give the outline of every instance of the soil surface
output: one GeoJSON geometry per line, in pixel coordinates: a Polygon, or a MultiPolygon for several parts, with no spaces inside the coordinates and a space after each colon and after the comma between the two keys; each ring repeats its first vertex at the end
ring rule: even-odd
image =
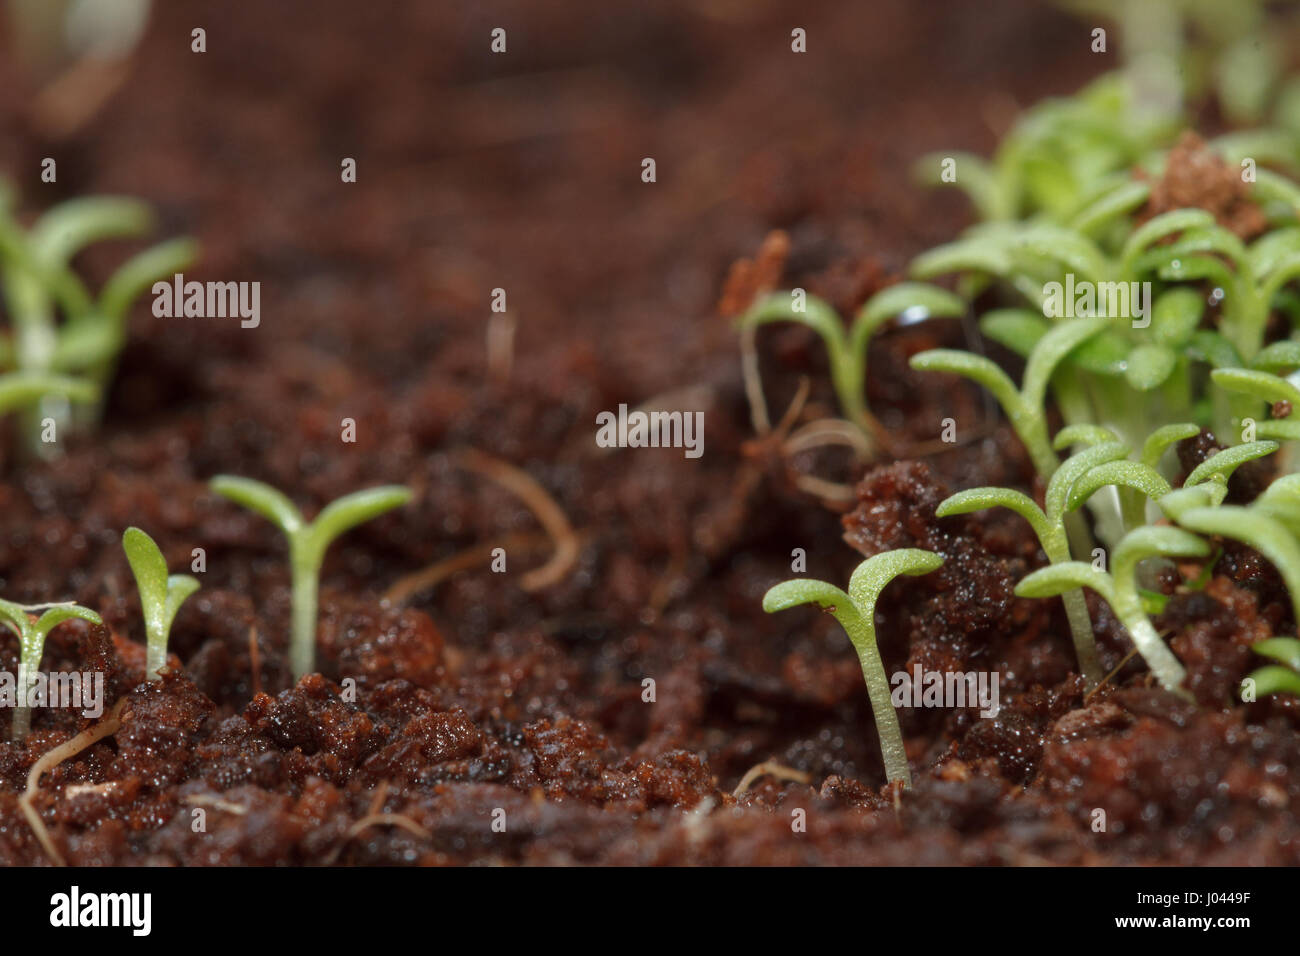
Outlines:
{"type": "MultiPolygon", "coordinates": [[[[11,60],[0,62],[0,166],[35,212],[64,197],[109,191],[156,203],[165,235],[194,234],[204,250],[189,278],[261,281],[263,322],[156,318],[140,303],[100,432],[68,437],[61,461],[0,463],[0,595],[25,603],[74,599],[101,612],[106,626],[63,625],[46,644],[45,670],[104,670],[110,704],[125,695],[121,729],[43,775],[34,803],[60,852],[73,864],[676,864],[1300,863],[1300,743],[1293,706],[1233,704],[1233,688],[1254,663],[1247,644],[1293,625],[1277,576],[1251,552],[1229,547],[1204,591],[1173,595],[1157,623],[1189,670],[1196,706],[1157,690],[1137,660],[1085,699],[1059,602],[1016,600],[1012,584],[1044,560],[1025,523],[1008,513],[936,520],[933,506],[950,490],[982,483],[1034,488],[1027,456],[978,391],[911,373],[908,355],[972,341],[961,323],[934,321],[885,330],[871,348],[868,400],[903,457],[866,472],[829,452],[784,462],[753,434],[735,332],[717,308],[735,261],[754,256],[774,228],[788,235],[728,286],[732,302],[749,285],[801,284],[847,310],[898,276],[911,256],[956,234],[970,219],[964,199],[913,184],[911,161],[942,146],[988,152],[1021,108],[1116,65],[1088,52],[1088,31],[1051,8],[1006,2],[795,4],[686,0],[617,10],[596,2],[456,4],[292,0],[237,5],[209,0],[158,8],[126,83],[82,130],[55,140],[32,117],[33,80],[11,60]],[[804,610],[765,616],[759,601],[803,547],[809,575],[842,583],[863,555],[901,546],[931,547],[949,559],[941,573],[891,584],[879,607],[886,669],[999,670],[1002,712],[986,720],[973,708],[900,710],[916,787],[898,797],[887,788],[859,665],[833,619],[804,610]],[[205,481],[223,471],[270,481],[312,512],[339,495],[376,483],[409,483],[416,502],[340,538],[323,569],[318,673],[293,685],[287,668],[288,574],[285,542],[272,526],[209,493],[205,481]],[[556,501],[580,538],[578,561],[558,582],[530,590],[523,580],[549,549],[509,547],[507,574],[491,573],[487,556],[397,607],[380,599],[405,574],[541,527],[518,497],[464,465],[468,447],[527,470],[556,501]],[[208,567],[172,630],[173,675],[143,685],[143,622],[119,536],[132,523],[154,535],[175,570],[203,547],[208,567]],[[595,448],[595,414],[624,403],[682,402],[683,390],[706,411],[705,453],[595,448]],[[489,297],[502,287],[518,324],[509,374],[488,364],[489,297]],[[853,502],[833,509],[796,487],[797,469],[859,482],[853,502]],[[746,770],[767,759],[807,775],[809,784],[766,776],[732,796],[746,770]],[[963,443],[932,451],[942,418],[961,422],[963,443]],[[42,157],[58,157],[58,184],[38,183],[42,157]],[[508,54],[488,52],[494,26],[508,29],[508,54]],[[808,29],[808,54],[789,52],[794,26],[808,29]],[[341,158],[357,158],[358,182],[340,183],[341,158]],[[190,53],[192,27],[207,28],[207,53],[190,53]],[[642,158],[656,158],[657,182],[641,182],[642,158]],[[356,443],[340,441],[342,418],[356,420],[356,443]]],[[[69,711],[37,710],[29,739],[0,744],[0,864],[49,863],[17,803],[35,759],[94,722],[69,711]]],[[[759,336],[768,402],[776,419],[808,377],[807,421],[835,411],[820,343],[783,327],[759,336]]],[[[1103,603],[1091,603],[1105,665],[1118,667],[1131,646],[1103,603]]],[[[103,278],[127,250],[119,243],[81,257],[87,275],[103,278]]],[[[1215,447],[1207,435],[1182,449],[1188,469],[1215,447]]],[[[0,668],[16,669],[17,640],[0,641],[0,668]]]]}

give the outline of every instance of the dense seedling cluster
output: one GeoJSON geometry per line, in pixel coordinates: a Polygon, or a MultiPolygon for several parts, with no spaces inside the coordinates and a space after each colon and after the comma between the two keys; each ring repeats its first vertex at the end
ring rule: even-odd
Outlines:
{"type": "MultiPolygon", "coordinates": [[[[1076,97],[1042,104],[1025,115],[989,162],[964,154],[935,154],[919,162],[927,178],[966,190],[983,220],[958,239],[916,257],[909,281],[892,288],[887,309],[869,302],[848,333],[832,310],[814,299],[800,315],[790,307],[796,293],[778,292],[754,305],[743,324],[792,319],[814,327],[828,344],[834,387],[847,417],[868,424],[861,369],[867,337],[885,320],[914,307],[920,315],[951,316],[974,310],[982,334],[1024,360],[1020,384],[990,356],[952,349],[927,350],[910,358],[912,369],[965,377],[992,393],[1028,453],[1045,491],[1042,503],[1017,489],[982,487],[958,492],[937,506],[938,518],[1004,506],[1028,521],[1049,564],[1018,582],[1019,597],[1062,598],[1080,672],[1091,690],[1104,681],[1085,589],[1107,601],[1157,682],[1169,692],[1188,698],[1183,667],[1148,616],[1168,598],[1152,589],[1156,566],[1174,569],[1173,558],[1200,563],[1206,579],[1221,552],[1211,542],[1228,538],[1252,548],[1276,567],[1292,598],[1292,621],[1300,621],[1300,486],[1292,447],[1300,435],[1300,187],[1283,174],[1257,165],[1292,166],[1300,161],[1295,139],[1279,131],[1231,134],[1203,147],[1188,139],[1179,144],[1246,171],[1232,195],[1256,225],[1240,234],[1207,207],[1150,209],[1160,181],[1180,159],[1168,147],[1177,128],[1145,119],[1134,101],[1129,77],[1106,77],[1076,97]],[[1262,458],[1281,476],[1252,504],[1225,504],[1229,481],[1239,466],[1262,458]],[[1206,428],[1223,447],[1191,470],[1178,486],[1172,447],[1199,434],[1206,428]],[[963,305],[928,283],[954,279],[963,305]],[[1054,411],[1065,423],[1053,433],[1054,411]]],[[[833,610],[863,657],[868,686],[881,680],[870,609],[820,581],[779,584],[763,602],[768,611],[810,601],[833,610]]],[[[1250,677],[1255,693],[1297,692],[1297,641],[1284,635],[1261,643],[1256,651],[1276,662],[1250,677]]],[[[894,727],[871,693],[883,741],[894,727]]]]}

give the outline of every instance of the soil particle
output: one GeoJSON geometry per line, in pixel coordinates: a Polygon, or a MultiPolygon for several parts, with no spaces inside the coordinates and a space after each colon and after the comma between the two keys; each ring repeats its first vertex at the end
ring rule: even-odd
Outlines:
{"type": "Polygon", "coordinates": [[[781,230],[774,230],[767,235],[754,258],[737,260],[728,272],[717,308],[719,315],[725,318],[731,318],[741,315],[759,298],[779,288],[790,251],[790,240],[788,234],[781,230]]]}
{"type": "Polygon", "coordinates": [[[1174,633],[1170,646],[1189,672],[1184,684],[1204,706],[1229,708],[1236,702],[1242,678],[1260,661],[1248,648],[1254,642],[1272,636],[1273,630],[1268,621],[1260,618],[1255,594],[1222,575],[1215,575],[1203,591],[1173,594],[1157,621],[1157,627],[1174,633]]]}
{"type": "MultiPolygon", "coordinates": [[[[1104,827],[1094,838],[1111,852],[1121,847],[1138,854],[1158,854],[1174,861],[1210,860],[1223,865],[1258,860],[1260,845],[1286,828],[1284,806],[1300,798],[1300,784],[1286,770],[1300,753],[1300,739],[1280,724],[1246,725],[1240,712],[1219,713],[1176,702],[1163,691],[1125,690],[1093,708],[1120,706],[1131,716],[1126,724],[1113,715],[1108,719],[1113,732],[1066,741],[1055,737],[1045,747],[1040,774],[1035,783],[1074,816],[1096,819],[1096,810],[1104,811],[1104,827]]],[[[1300,848],[1291,840],[1268,857],[1300,861],[1300,848]]]]}
{"type": "Polygon", "coordinates": [[[920,548],[940,554],[946,561],[936,572],[914,579],[903,579],[891,587],[895,601],[904,592],[923,596],[908,602],[909,672],[915,664],[928,671],[965,671],[968,658],[987,642],[1012,607],[1014,582],[1006,561],[992,554],[984,543],[983,523],[966,515],[938,520],[934,509],[949,493],[925,463],[910,461],[877,468],[867,474],[857,487],[858,507],[843,517],[844,541],[867,557],[898,548],[920,548]]]}
{"type": "Polygon", "coordinates": [[[1267,230],[1268,222],[1259,206],[1251,200],[1249,189],[1242,180],[1240,169],[1231,166],[1211,150],[1198,135],[1189,131],[1184,133],[1169,153],[1166,169],[1162,177],[1154,183],[1145,211],[1148,218],[1177,209],[1196,207],[1211,212],[1219,223],[1246,241],[1267,230]]]}

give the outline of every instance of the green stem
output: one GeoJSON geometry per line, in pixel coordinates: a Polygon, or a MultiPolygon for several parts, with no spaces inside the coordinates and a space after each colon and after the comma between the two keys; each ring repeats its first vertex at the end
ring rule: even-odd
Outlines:
{"type": "Polygon", "coordinates": [[[875,640],[874,627],[871,627],[870,639],[860,640],[850,635],[858,655],[879,737],[882,756],[887,779],[891,783],[901,781],[905,789],[911,789],[911,776],[899,721],[893,706],[888,679],[875,640]]]}
{"type": "Polygon", "coordinates": [[[18,704],[15,708],[12,721],[12,740],[17,741],[24,739],[29,734],[31,723],[31,708],[25,705],[28,698],[28,689],[33,677],[27,662],[20,660],[17,685],[18,704]]]}
{"type": "Polygon", "coordinates": [[[292,592],[292,624],[290,654],[291,668],[295,681],[314,670],[318,613],[319,578],[321,558],[312,554],[299,537],[293,537],[291,545],[292,592]]]}
{"type": "Polygon", "coordinates": [[[1117,603],[1121,605],[1114,610],[1130,634],[1140,654],[1162,686],[1181,697],[1190,698],[1190,694],[1180,687],[1187,673],[1182,665],[1160,637],[1154,626],[1142,611],[1139,603],[1137,607],[1131,607],[1128,598],[1120,598],[1117,603]]]}
{"type": "Polygon", "coordinates": [[[166,666],[166,654],[167,634],[155,635],[153,628],[147,628],[146,643],[147,652],[145,673],[147,680],[157,680],[160,671],[166,666]]]}
{"type": "MultiPolygon", "coordinates": [[[[1065,608],[1078,663],[1088,690],[1095,688],[1104,678],[1097,652],[1093,628],[1084,593],[1081,587],[1062,593],[1062,600],[1065,608]]],[[[1070,561],[1069,545],[1063,533],[1057,528],[1042,545],[1052,565],[1070,561]]]]}

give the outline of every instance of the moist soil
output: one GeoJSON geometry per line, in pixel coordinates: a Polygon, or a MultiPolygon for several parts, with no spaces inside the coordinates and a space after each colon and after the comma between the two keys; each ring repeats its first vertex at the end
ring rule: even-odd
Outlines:
{"type": "MultiPolygon", "coordinates": [[[[911,373],[905,359],[926,347],[979,345],[961,323],[934,321],[885,330],[871,347],[869,397],[894,451],[866,470],[828,451],[784,460],[753,432],[734,331],[724,315],[762,286],[801,284],[847,311],[901,274],[911,255],[953,236],[970,221],[960,196],[915,187],[907,171],[917,155],[946,146],[988,152],[1020,108],[1115,66],[1088,52],[1088,32],[1052,9],[1013,3],[750,4],[679,2],[611,14],[606,4],[357,4],[325,0],[160,5],[124,87],[76,134],[51,140],[32,116],[33,81],[11,61],[0,63],[0,163],[34,212],[63,197],[102,192],[138,195],[157,205],[164,233],[198,236],[204,253],[187,278],[261,281],[263,322],[156,318],[140,303],[100,431],[68,437],[57,463],[5,458],[0,473],[0,594],[22,603],[74,599],[101,612],[106,626],[64,625],[46,643],[45,670],[103,670],[109,706],[124,696],[120,730],[44,774],[33,805],[70,864],[1279,864],[1300,862],[1300,747],[1294,702],[1233,703],[1254,640],[1294,627],[1278,576],[1251,551],[1228,545],[1204,591],[1172,594],[1157,624],[1188,668],[1195,705],[1155,688],[1104,603],[1090,604],[1110,682],[1085,698],[1059,602],[1015,599],[1012,584],[1044,560],[1025,523],[1005,512],[936,520],[933,507],[949,490],[987,483],[1040,491],[1021,447],[978,390],[911,373]],[[887,788],[858,663],[833,619],[807,610],[765,616],[760,599],[803,547],[810,575],[842,583],[861,556],[912,545],[945,555],[940,572],[891,584],[879,607],[886,669],[998,670],[1002,709],[901,709],[915,788],[900,795],[887,788]],[[208,492],[205,480],[224,471],[285,488],[309,513],[341,494],[380,482],[411,484],[415,503],[348,534],[332,547],[323,573],[318,673],[293,684],[287,666],[288,568],[280,532],[208,492]],[[380,598],[403,575],[540,526],[519,498],[461,464],[468,447],[526,469],[555,499],[580,537],[580,557],[558,583],[528,591],[521,579],[548,551],[512,548],[504,575],[482,560],[395,607],[380,598]],[[203,547],[208,567],[172,629],[172,675],[143,685],[143,620],[119,539],[131,523],[151,532],[176,570],[203,547]],[[685,390],[706,410],[705,451],[595,449],[595,414],[685,390]],[[518,327],[509,376],[489,373],[485,341],[491,289],[504,288],[518,327]],[[799,471],[856,484],[853,500],[830,507],[796,487],[799,471]],[[739,798],[731,794],[748,768],[767,760],[807,775],[809,784],[763,775],[739,798]],[[934,451],[943,418],[957,420],[963,441],[934,451]],[[488,33],[506,25],[509,54],[490,55],[488,33]],[[58,157],[58,184],[37,183],[44,156],[58,157]],[[792,25],[808,29],[808,54],[788,52],[792,25]],[[190,29],[207,27],[208,53],[190,53],[190,29]],[[343,156],[357,158],[358,183],[339,182],[343,156]],[[657,183],[640,182],[645,156],[657,159],[657,183]],[[356,420],[356,443],[340,441],[341,419],[356,420]]],[[[0,863],[50,863],[17,803],[36,758],[95,722],[71,711],[37,710],[29,739],[0,744],[0,863]]],[[[807,420],[835,413],[821,346],[801,329],[775,328],[760,337],[766,397],[776,419],[808,378],[807,420]]],[[[95,248],[78,265],[101,280],[125,251],[95,248]]],[[[1179,449],[1187,469],[1216,447],[1206,434],[1179,449]]],[[[16,670],[17,640],[0,645],[0,667],[16,670]]]]}

